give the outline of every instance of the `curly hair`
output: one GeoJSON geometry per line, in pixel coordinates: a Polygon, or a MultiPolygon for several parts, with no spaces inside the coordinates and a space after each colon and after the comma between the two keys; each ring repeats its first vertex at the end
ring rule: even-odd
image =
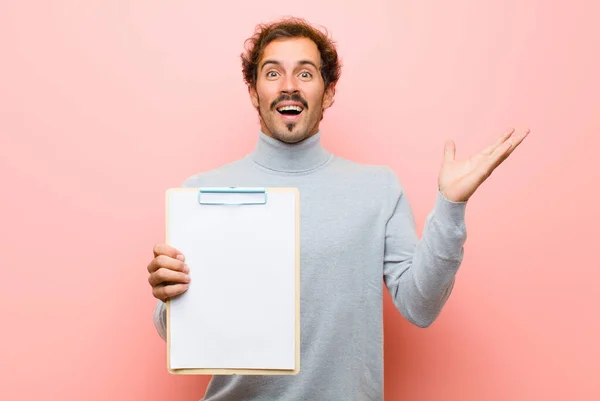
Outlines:
{"type": "Polygon", "coordinates": [[[329,36],[326,30],[320,31],[309,24],[305,19],[290,17],[268,24],[259,24],[256,28],[254,35],[245,41],[246,47],[246,51],[241,56],[244,81],[249,87],[256,88],[256,84],[258,64],[267,45],[274,40],[281,38],[295,38],[302,37],[310,39],[316,44],[321,56],[321,66],[320,71],[324,81],[326,91],[330,86],[335,92],[335,85],[339,79],[341,74],[341,67],[334,41],[329,36]]]}

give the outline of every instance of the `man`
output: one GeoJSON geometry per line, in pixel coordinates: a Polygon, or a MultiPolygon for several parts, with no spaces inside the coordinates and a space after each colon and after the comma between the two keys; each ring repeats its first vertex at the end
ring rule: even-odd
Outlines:
{"type": "MultiPolygon", "coordinates": [[[[242,59],[243,71],[252,103],[259,113],[261,129],[256,146],[248,156],[215,170],[190,176],[184,183],[185,187],[218,186],[289,186],[299,188],[301,200],[301,372],[295,376],[214,376],[208,386],[204,401],[237,400],[318,400],[335,401],[383,399],[382,278],[397,308],[404,317],[419,327],[430,326],[440,313],[452,290],[456,273],[462,261],[466,230],[464,217],[467,200],[500,163],[521,143],[529,131],[517,134],[510,130],[482,152],[465,161],[456,161],[454,142],[446,143],[439,179],[435,206],[427,218],[422,238],[417,237],[412,211],[400,182],[388,167],[357,164],[331,154],[321,144],[319,126],[325,110],[332,105],[340,68],[335,47],[326,36],[302,20],[288,19],[259,27],[242,59]]],[[[158,299],[154,317],[158,332],[165,339],[165,301],[186,291],[190,283],[189,270],[178,250],[160,243],[154,247],[154,258],[148,266],[153,295],[158,299]]]]}

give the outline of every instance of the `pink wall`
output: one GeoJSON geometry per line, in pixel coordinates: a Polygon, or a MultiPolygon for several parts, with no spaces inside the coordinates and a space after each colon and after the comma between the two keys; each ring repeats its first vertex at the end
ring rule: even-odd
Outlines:
{"type": "Polygon", "coordinates": [[[599,368],[600,346],[598,237],[599,233],[600,64],[597,16],[600,9],[594,2],[500,1],[368,1],[368,7],[357,1],[251,2],[142,2],[122,1],[3,1],[0,5],[0,168],[2,179],[0,383],[0,400],[199,400],[207,378],[170,376],[166,371],[164,345],[152,326],[153,299],[146,279],[152,244],[164,240],[164,191],[195,172],[221,165],[250,151],[259,127],[240,75],[239,54],[255,23],[291,13],[328,26],[336,39],[345,65],[334,106],[323,121],[324,143],[334,152],[359,161],[392,165],[405,184],[420,228],[433,204],[444,139],[455,139],[459,158],[486,147],[506,126],[529,127],[533,133],[479,190],[467,209],[469,240],[454,294],[438,321],[425,331],[411,326],[394,310],[386,294],[386,400],[600,400],[599,368]]]}

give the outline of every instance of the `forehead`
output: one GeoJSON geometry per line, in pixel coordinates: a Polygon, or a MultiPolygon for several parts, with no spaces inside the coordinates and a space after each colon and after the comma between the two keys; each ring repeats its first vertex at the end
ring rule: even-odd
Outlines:
{"type": "Polygon", "coordinates": [[[307,38],[281,38],[273,41],[266,46],[262,55],[261,62],[268,59],[271,60],[275,60],[285,65],[289,64],[292,65],[302,60],[311,60],[318,66],[320,63],[320,54],[317,45],[311,40],[307,38]]]}

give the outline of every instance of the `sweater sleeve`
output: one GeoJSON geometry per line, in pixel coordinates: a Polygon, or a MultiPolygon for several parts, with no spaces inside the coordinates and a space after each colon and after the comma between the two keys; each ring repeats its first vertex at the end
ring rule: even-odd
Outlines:
{"type": "Polygon", "coordinates": [[[416,230],[413,212],[402,186],[393,172],[389,170],[391,176],[391,214],[386,225],[383,275],[385,283],[396,307],[407,320],[419,327],[427,327],[435,321],[450,295],[454,285],[455,276],[462,262],[466,238],[465,211],[467,202],[453,202],[445,198],[438,190],[434,207],[426,219],[422,236],[419,240],[416,230]]]}
{"type": "Polygon", "coordinates": [[[154,325],[159,335],[162,339],[166,341],[166,303],[160,300],[158,300],[156,305],[154,311],[153,319],[154,325]]]}

